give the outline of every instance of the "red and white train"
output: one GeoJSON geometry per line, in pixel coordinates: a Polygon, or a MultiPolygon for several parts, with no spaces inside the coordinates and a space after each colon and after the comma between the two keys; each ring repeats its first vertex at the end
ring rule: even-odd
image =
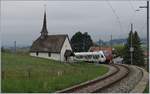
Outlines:
{"type": "Polygon", "coordinates": [[[107,51],[100,51],[96,52],[78,52],[73,54],[75,54],[75,58],[73,58],[77,61],[80,61],[93,62],[106,63],[107,61],[107,63],[111,61],[112,60],[112,56],[111,53],[110,53],[107,51]]]}

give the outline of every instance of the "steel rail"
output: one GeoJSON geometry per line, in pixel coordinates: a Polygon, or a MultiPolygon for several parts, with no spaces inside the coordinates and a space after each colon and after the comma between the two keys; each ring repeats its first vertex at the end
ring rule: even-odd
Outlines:
{"type": "Polygon", "coordinates": [[[101,87],[91,92],[88,93],[97,92],[98,92],[103,89],[106,88],[111,85],[119,81],[128,75],[129,71],[129,68],[123,65],[117,64],[112,64],[111,66],[115,67],[117,71],[114,72],[107,76],[103,77],[99,79],[94,80],[88,83],[82,84],[78,86],[77,86],[67,89],[62,90],[57,92],[58,93],[66,93],[79,92],[77,91],[81,90],[86,87],[91,86],[99,82],[101,82],[107,79],[109,79],[113,76],[117,75],[121,70],[118,66],[124,67],[125,68],[127,72],[125,73],[124,74],[124,75],[118,78],[116,79],[118,80],[112,81],[112,82],[101,87]]]}

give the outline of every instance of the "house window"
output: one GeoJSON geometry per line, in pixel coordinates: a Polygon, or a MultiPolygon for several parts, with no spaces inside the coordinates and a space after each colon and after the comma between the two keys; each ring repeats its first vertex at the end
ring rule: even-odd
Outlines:
{"type": "Polygon", "coordinates": [[[38,54],[40,53],[36,52],[36,56],[38,56],[38,54]]]}
{"type": "Polygon", "coordinates": [[[48,56],[51,57],[51,53],[49,51],[48,56]]]}

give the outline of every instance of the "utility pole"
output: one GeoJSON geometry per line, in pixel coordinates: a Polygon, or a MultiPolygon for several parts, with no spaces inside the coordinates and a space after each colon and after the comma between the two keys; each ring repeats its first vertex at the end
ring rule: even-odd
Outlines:
{"type": "Polygon", "coordinates": [[[16,53],[16,41],[14,41],[14,53],[16,53]]]}
{"type": "Polygon", "coordinates": [[[85,39],[83,37],[83,46],[82,49],[84,53],[85,51],[85,39]]]}
{"type": "Polygon", "coordinates": [[[147,71],[149,71],[149,1],[147,1],[147,6],[141,6],[138,8],[147,8],[147,71]]]}
{"type": "Polygon", "coordinates": [[[103,49],[101,47],[101,39],[99,37],[99,50],[103,49]]]}
{"type": "Polygon", "coordinates": [[[85,35],[84,42],[84,50],[86,53],[86,37],[85,35]]]}
{"type": "Polygon", "coordinates": [[[112,33],[110,37],[111,37],[110,43],[111,47],[111,53],[112,51],[112,33]]]}
{"type": "Polygon", "coordinates": [[[133,53],[134,49],[132,45],[132,41],[133,31],[133,24],[131,24],[131,37],[130,35],[131,38],[130,40],[131,42],[130,46],[131,44],[130,49],[131,61],[131,65],[133,65],[133,53]]]}
{"type": "Polygon", "coordinates": [[[111,59],[110,63],[114,62],[113,61],[114,56],[113,56],[112,43],[112,35],[111,33],[110,40],[111,52],[112,59],[111,59]]]}
{"type": "Polygon", "coordinates": [[[147,71],[149,71],[149,1],[147,1],[147,71]]]}
{"type": "Polygon", "coordinates": [[[83,40],[83,52],[86,52],[86,37],[84,35],[83,40]]]}

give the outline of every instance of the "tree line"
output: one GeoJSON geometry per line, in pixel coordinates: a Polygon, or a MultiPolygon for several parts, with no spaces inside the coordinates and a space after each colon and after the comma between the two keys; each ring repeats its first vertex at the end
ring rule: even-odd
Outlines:
{"type": "MultiPolygon", "coordinates": [[[[133,53],[133,64],[135,65],[144,66],[144,56],[143,51],[141,47],[141,41],[139,36],[136,30],[135,32],[130,31],[129,35],[127,39],[127,43],[125,45],[124,44],[122,48],[116,49],[119,55],[123,57],[123,62],[126,64],[131,64],[131,57],[130,53],[131,41],[131,35],[132,37],[132,46],[134,50],[133,53]]],[[[91,46],[95,45],[94,44],[92,40],[90,35],[87,32],[83,33],[81,33],[80,31],[76,33],[72,36],[71,41],[72,48],[74,52],[87,52],[91,46]]]]}

